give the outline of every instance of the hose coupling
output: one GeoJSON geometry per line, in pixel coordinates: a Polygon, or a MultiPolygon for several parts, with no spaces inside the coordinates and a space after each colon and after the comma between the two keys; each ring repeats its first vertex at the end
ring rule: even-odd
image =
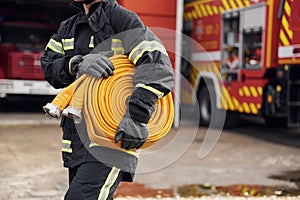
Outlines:
{"type": "Polygon", "coordinates": [[[69,106],[63,110],[62,115],[67,117],[73,119],[76,124],[77,122],[77,124],[81,122],[82,119],[81,110],[72,106],[69,106]]]}
{"type": "Polygon", "coordinates": [[[47,103],[44,107],[43,105],[44,112],[45,110],[46,116],[47,116],[51,118],[54,118],[59,119],[61,116],[61,111],[55,104],[51,103],[47,103]]]}

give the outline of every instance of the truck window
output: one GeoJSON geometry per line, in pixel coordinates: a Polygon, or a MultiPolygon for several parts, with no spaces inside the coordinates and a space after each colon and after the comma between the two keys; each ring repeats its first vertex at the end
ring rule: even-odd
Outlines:
{"type": "Polygon", "coordinates": [[[265,6],[261,6],[255,8],[245,9],[244,13],[242,14],[244,15],[242,25],[242,35],[243,41],[242,48],[243,54],[242,52],[243,57],[242,62],[243,63],[242,67],[246,69],[261,69],[262,67],[262,59],[261,55],[262,49],[262,41],[263,33],[265,25],[265,6]]]}
{"type": "Polygon", "coordinates": [[[237,10],[232,12],[228,12],[223,14],[222,18],[223,18],[222,27],[223,25],[222,34],[222,73],[226,75],[226,79],[229,80],[237,80],[238,76],[237,71],[240,67],[239,57],[240,39],[239,41],[240,19],[240,14],[237,10]]]}
{"type": "Polygon", "coordinates": [[[258,30],[253,30],[249,32],[245,32],[243,33],[244,37],[244,45],[243,43],[244,49],[244,68],[249,69],[257,69],[261,68],[261,60],[262,42],[261,43],[262,35],[262,30],[260,29],[256,29],[258,30]]]}

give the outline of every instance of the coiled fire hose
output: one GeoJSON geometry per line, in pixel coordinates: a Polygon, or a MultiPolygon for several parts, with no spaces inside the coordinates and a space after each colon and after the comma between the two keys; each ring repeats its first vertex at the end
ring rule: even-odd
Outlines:
{"type": "MultiPolygon", "coordinates": [[[[89,138],[94,143],[103,146],[120,149],[121,142],[115,144],[114,139],[118,126],[124,115],[127,107],[127,102],[134,88],[132,81],[135,68],[131,61],[124,55],[117,55],[110,58],[111,61],[115,68],[114,75],[106,79],[102,78],[98,79],[88,76],[84,74],[57,95],[52,102],[43,107],[46,113],[51,117],[56,118],[60,118],[61,114],[74,119],[75,123],[79,123],[81,120],[81,109],[83,112],[89,138]]],[[[173,101],[171,92],[162,98],[158,99],[155,110],[147,125],[149,130],[148,139],[141,148],[146,148],[158,141],[168,133],[172,125],[174,114],[173,101]]]]}

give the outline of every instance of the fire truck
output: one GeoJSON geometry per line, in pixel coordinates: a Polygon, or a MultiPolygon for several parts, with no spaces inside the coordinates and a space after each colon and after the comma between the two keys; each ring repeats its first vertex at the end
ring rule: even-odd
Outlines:
{"type": "Polygon", "coordinates": [[[225,111],[226,115],[224,122],[224,127],[234,127],[237,123],[240,114],[263,117],[268,125],[280,124],[292,127],[300,127],[300,3],[296,0],[212,0],[158,1],[148,2],[150,1],[122,0],[126,7],[137,12],[146,24],[150,26],[167,28],[182,32],[185,36],[189,36],[191,40],[185,40],[172,34],[160,36],[165,45],[181,51],[172,50],[171,56],[175,69],[180,71],[187,81],[183,82],[178,87],[181,77],[176,77],[175,94],[180,96],[180,105],[199,106],[200,124],[207,126],[211,124],[213,120],[218,122],[218,111],[225,111]],[[174,61],[179,57],[183,57],[179,63],[174,61]],[[140,5],[146,5],[143,10],[140,5]],[[180,87],[179,93],[176,91],[180,87]]]}
{"type": "Polygon", "coordinates": [[[190,97],[190,92],[195,92],[198,96],[200,112],[200,123],[206,125],[210,123],[212,113],[219,109],[226,110],[226,117],[225,126],[233,126],[237,121],[238,114],[244,114],[264,117],[267,124],[284,124],[290,127],[300,127],[300,2],[296,0],[199,0],[197,1],[187,1],[184,7],[184,32],[200,44],[201,48],[193,46],[190,54],[192,62],[190,67],[185,68],[185,73],[194,91],[182,90],[183,103],[192,104],[196,101],[190,97]]]}
{"type": "Polygon", "coordinates": [[[59,92],[51,86],[44,80],[43,72],[40,63],[40,57],[42,56],[42,52],[49,39],[56,30],[61,20],[65,19],[72,14],[72,9],[69,9],[67,1],[61,2],[63,1],[16,1],[2,0],[0,3],[0,102],[2,106],[9,101],[22,101],[26,100],[31,101],[39,100],[46,96],[51,97],[59,92]]]}

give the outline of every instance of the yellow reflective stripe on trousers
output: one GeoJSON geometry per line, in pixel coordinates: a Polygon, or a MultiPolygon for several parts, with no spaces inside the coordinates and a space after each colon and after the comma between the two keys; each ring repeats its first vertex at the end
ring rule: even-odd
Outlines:
{"type": "Polygon", "coordinates": [[[129,58],[135,65],[139,59],[143,54],[144,53],[148,51],[148,52],[159,51],[167,56],[168,56],[167,52],[163,45],[157,41],[153,40],[154,41],[143,41],[134,48],[129,55],[129,58]]]}
{"type": "Polygon", "coordinates": [[[94,48],[94,36],[91,36],[89,46],[89,48],[94,48]]]}
{"type": "Polygon", "coordinates": [[[62,39],[63,49],[66,50],[70,50],[74,49],[74,43],[75,39],[73,38],[69,38],[71,39],[62,39]]]}
{"type": "Polygon", "coordinates": [[[101,188],[100,193],[98,197],[98,200],[106,200],[109,195],[110,189],[112,187],[116,180],[119,174],[120,170],[119,168],[113,167],[112,168],[104,184],[101,188]]]}
{"type": "Polygon", "coordinates": [[[49,48],[50,49],[55,52],[61,54],[65,54],[63,48],[62,44],[59,42],[58,42],[51,38],[47,45],[45,49],[49,48]]]}
{"type": "Polygon", "coordinates": [[[72,153],[71,142],[72,141],[68,140],[63,139],[62,142],[62,152],[72,153]]]}
{"type": "Polygon", "coordinates": [[[148,86],[144,84],[139,83],[135,86],[138,87],[140,87],[150,91],[156,95],[157,95],[158,98],[162,98],[164,94],[164,93],[150,86],[148,86]]]}

